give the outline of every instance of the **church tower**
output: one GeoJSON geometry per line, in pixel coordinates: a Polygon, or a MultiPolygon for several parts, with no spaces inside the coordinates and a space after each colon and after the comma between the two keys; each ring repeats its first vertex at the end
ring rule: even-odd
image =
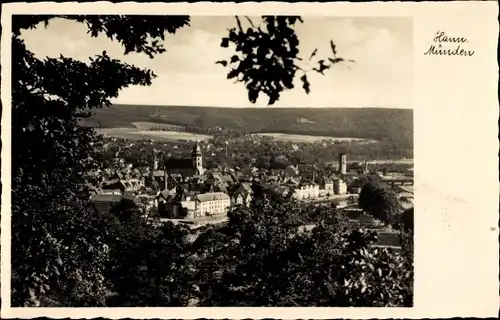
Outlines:
{"type": "Polygon", "coordinates": [[[201,149],[197,140],[194,146],[193,147],[192,152],[191,156],[192,155],[193,166],[196,170],[198,175],[199,174],[203,174],[204,170],[203,169],[202,156],[201,149]]]}

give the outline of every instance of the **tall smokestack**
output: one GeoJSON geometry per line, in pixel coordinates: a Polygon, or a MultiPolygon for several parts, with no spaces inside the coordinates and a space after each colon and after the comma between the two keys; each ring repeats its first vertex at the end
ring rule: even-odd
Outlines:
{"type": "Polygon", "coordinates": [[[365,160],[365,164],[364,169],[365,174],[368,174],[369,170],[368,165],[368,160],[365,160]]]}
{"type": "Polygon", "coordinates": [[[164,171],[164,190],[168,190],[168,176],[166,167],[165,165],[163,169],[164,171]]]}
{"type": "Polygon", "coordinates": [[[343,153],[340,153],[339,156],[339,171],[340,173],[345,175],[347,172],[347,154],[343,153]]]}

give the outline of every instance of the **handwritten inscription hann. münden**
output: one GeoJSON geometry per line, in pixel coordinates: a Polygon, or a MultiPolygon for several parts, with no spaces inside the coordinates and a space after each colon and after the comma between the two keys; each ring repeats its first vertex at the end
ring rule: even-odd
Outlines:
{"type": "Polygon", "coordinates": [[[447,35],[444,31],[437,31],[433,40],[434,44],[430,45],[429,49],[423,55],[431,55],[454,56],[473,56],[476,52],[473,50],[467,49],[463,47],[469,40],[465,37],[451,37],[447,35]]]}

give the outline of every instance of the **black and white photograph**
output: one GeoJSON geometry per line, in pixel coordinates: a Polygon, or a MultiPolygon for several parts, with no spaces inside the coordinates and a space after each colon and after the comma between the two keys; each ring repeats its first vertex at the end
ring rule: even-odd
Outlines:
{"type": "Polygon", "coordinates": [[[12,307],[413,307],[413,134],[413,21],[411,17],[342,17],[254,15],[198,16],[176,15],[16,15],[12,17],[11,300],[12,307]]]}

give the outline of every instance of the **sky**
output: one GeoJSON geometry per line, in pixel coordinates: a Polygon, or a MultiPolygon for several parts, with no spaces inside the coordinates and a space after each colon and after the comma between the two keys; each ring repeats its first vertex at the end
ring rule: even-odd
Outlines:
{"type": "MultiPolygon", "coordinates": [[[[127,104],[235,107],[263,107],[267,105],[267,97],[263,96],[254,105],[249,102],[244,84],[236,83],[226,78],[228,70],[214,62],[229,58],[233,53],[230,49],[220,47],[221,39],[228,34],[227,29],[236,25],[234,16],[191,16],[191,26],[179,30],[175,35],[167,34],[164,44],[167,52],[150,59],[147,55],[134,53],[125,56],[123,46],[103,36],[93,38],[88,35],[85,25],[71,21],[60,19],[51,20],[47,29],[41,25],[36,29],[25,31],[22,36],[30,50],[39,58],[65,56],[84,61],[106,50],[108,55],[143,68],[149,68],[158,76],[149,87],[134,86],[122,90],[114,103],[127,104]]],[[[312,85],[310,95],[304,92],[297,76],[296,89],[285,91],[274,107],[360,107],[413,108],[413,38],[412,19],[404,17],[303,17],[304,23],[295,27],[300,43],[300,55],[306,58],[318,47],[318,57],[327,57],[331,53],[329,41],[333,40],[337,47],[337,56],[355,60],[355,63],[336,64],[322,76],[316,73],[307,76],[312,85]]]]}

